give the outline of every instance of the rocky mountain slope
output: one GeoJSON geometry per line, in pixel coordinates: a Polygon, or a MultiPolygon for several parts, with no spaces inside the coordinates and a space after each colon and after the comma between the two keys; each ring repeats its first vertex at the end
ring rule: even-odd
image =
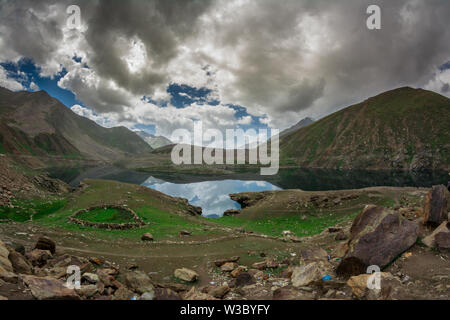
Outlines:
{"type": "Polygon", "coordinates": [[[450,99],[436,93],[429,91],[404,87],[383,93],[330,115],[308,126],[291,133],[280,139],[280,156],[283,163],[295,164],[301,167],[320,168],[365,169],[398,169],[407,170],[440,169],[446,170],[450,168],[450,131],[448,127],[450,120],[450,99]]]}
{"type": "Polygon", "coordinates": [[[280,133],[280,137],[283,137],[291,133],[309,125],[313,123],[314,121],[314,120],[308,117],[301,120],[296,124],[285,130],[280,133]]]}
{"type": "Polygon", "coordinates": [[[174,143],[171,141],[163,136],[156,136],[148,133],[144,131],[136,131],[135,133],[138,135],[154,149],[160,148],[166,146],[171,145],[174,143]]]}
{"type": "Polygon", "coordinates": [[[133,132],[124,127],[108,128],[101,127],[93,121],[75,114],[56,99],[52,98],[45,91],[33,92],[13,92],[0,87],[0,153],[42,156],[63,156],[69,159],[83,159],[114,160],[129,154],[141,154],[152,150],[150,146],[133,132]]]}

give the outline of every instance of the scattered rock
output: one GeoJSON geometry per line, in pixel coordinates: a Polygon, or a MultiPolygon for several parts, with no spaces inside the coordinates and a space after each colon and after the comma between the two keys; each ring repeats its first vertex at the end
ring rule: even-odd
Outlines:
{"type": "Polygon", "coordinates": [[[248,270],[249,269],[245,266],[239,266],[231,272],[230,275],[235,278],[240,274],[244,272],[247,272],[248,270]]]}
{"type": "Polygon", "coordinates": [[[212,296],[216,298],[221,299],[230,291],[230,289],[229,287],[224,285],[225,286],[221,286],[213,288],[209,293],[212,296]]]}
{"type": "Polygon", "coordinates": [[[323,276],[333,273],[332,265],[327,262],[323,261],[316,261],[318,262],[313,262],[303,266],[294,267],[293,272],[291,277],[292,285],[295,287],[300,287],[307,286],[313,282],[321,280],[323,276]]]}
{"type": "Polygon", "coordinates": [[[153,291],[149,292],[146,292],[142,294],[139,300],[143,300],[150,301],[155,300],[155,292],[153,291]]]}
{"type": "Polygon", "coordinates": [[[329,227],[328,230],[329,233],[336,233],[341,231],[343,229],[334,227],[329,227]]]}
{"type": "Polygon", "coordinates": [[[80,298],[75,291],[64,286],[63,282],[49,277],[39,277],[28,275],[22,277],[23,281],[30,289],[32,294],[36,299],[41,300],[79,300],[80,298]]]}
{"type": "Polygon", "coordinates": [[[0,280],[4,281],[5,282],[14,284],[18,283],[18,276],[15,274],[11,272],[5,271],[0,270],[0,280]]]}
{"type": "Polygon", "coordinates": [[[94,296],[98,291],[98,287],[95,285],[84,285],[79,288],[81,289],[75,289],[76,292],[81,296],[85,298],[90,298],[94,296]]]}
{"type": "Polygon", "coordinates": [[[267,267],[267,261],[263,261],[261,262],[257,262],[253,264],[252,263],[252,268],[259,270],[265,270],[267,267]]]}
{"type": "Polygon", "coordinates": [[[154,241],[154,240],[153,236],[149,233],[146,233],[142,235],[141,240],[144,241],[154,241]]]}
{"type": "Polygon", "coordinates": [[[223,216],[227,217],[228,216],[233,216],[238,215],[242,212],[240,211],[242,210],[230,209],[226,211],[225,211],[223,215],[223,216]]]}
{"type": "Polygon", "coordinates": [[[143,272],[141,271],[133,271],[131,272],[126,272],[124,275],[124,282],[126,286],[140,294],[146,293],[153,293],[154,295],[154,287],[149,276],[143,272]]]}
{"type": "Polygon", "coordinates": [[[103,259],[95,257],[92,257],[88,260],[92,263],[98,266],[100,266],[104,264],[106,262],[103,259]]]}
{"type": "Polygon", "coordinates": [[[21,274],[28,274],[28,275],[32,274],[32,265],[19,253],[15,251],[11,251],[9,254],[9,259],[13,267],[14,271],[15,272],[21,274]]]}
{"type": "Polygon", "coordinates": [[[192,233],[186,230],[183,230],[179,232],[180,236],[190,236],[191,234],[192,233]]]}
{"type": "Polygon", "coordinates": [[[131,300],[131,299],[134,295],[134,293],[125,287],[121,287],[117,289],[114,294],[113,300],[131,300]]]}
{"type": "Polygon", "coordinates": [[[197,280],[198,280],[199,276],[196,272],[187,268],[183,268],[179,269],[176,269],[174,273],[174,276],[179,279],[188,282],[193,282],[197,280]]]}
{"type": "Polygon", "coordinates": [[[348,244],[348,249],[342,261],[337,270],[338,274],[343,276],[356,275],[347,272],[357,270],[372,265],[376,265],[382,268],[391,262],[397,256],[409,248],[416,242],[418,234],[418,227],[417,223],[409,221],[394,212],[384,208],[375,206],[367,206],[363,211],[354,221],[350,231],[351,235],[348,244]],[[357,265],[354,267],[350,266],[352,263],[357,265]]]}
{"type": "Polygon", "coordinates": [[[38,240],[34,248],[35,249],[45,250],[50,251],[51,255],[55,254],[56,249],[56,245],[54,241],[51,239],[45,236],[41,236],[38,240]]]}
{"type": "Polygon", "coordinates": [[[242,273],[238,275],[235,280],[235,286],[237,287],[241,287],[247,285],[253,284],[254,282],[254,278],[248,273],[242,273]]]}
{"type": "Polygon", "coordinates": [[[347,236],[343,231],[339,231],[336,235],[334,239],[337,241],[340,241],[347,240],[347,236]]]}
{"type": "Polygon", "coordinates": [[[435,237],[436,244],[439,249],[450,249],[450,233],[448,232],[439,232],[435,237]]]}
{"type": "Polygon", "coordinates": [[[198,290],[194,287],[192,287],[192,289],[184,295],[184,300],[217,300],[217,298],[215,298],[212,296],[206,293],[204,293],[198,290]]]}
{"type": "Polygon", "coordinates": [[[8,260],[9,252],[9,251],[6,246],[1,240],[0,242],[0,272],[3,268],[4,271],[13,272],[13,267],[9,259],[8,260]]]}
{"type": "Polygon", "coordinates": [[[217,267],[221,267],[224,264],[230,262],[238,262],[240,258],[239,256],[234,256],[234,257],[222,259],[217,260],[214,262],[217,267]]]}
{"type": "Polygon", "coordinates": [[[450,205],[450,195],[448,189],[443,185],[439,185],[437,186],[433,186],[431,191],[426,195],[425,203],[423,213],[424,211],[424,218],[423,222],[428,224],[437,225],[448,219],[448,213],[447,211],[450,205]]]}
{"type": "Polygon", "coordinates": [[[26,258],[30,261],[33,266],[41,267],[45,265],[46,264],[48,260],[52,258],[52,255],[50,251],[46,250],[35,249],[25,254],[26,258]]]}
{"type": "Polygon", "coordinates": [[[221,271],[226,272],[230,272],[236,269],[237,267],[238,269],[238,264],[234,262],[228,262],[224,264],[220,267],[221,271]]]}
{"type": "Polygon", "coordinates": [[[84,273],[82,277],[82,279],[87,281],[88,282],[92,284],[95,284],[99,282],[100,280],[98,275],[97,274],[89,273],[84,273]]]}
{"type": "Polygon", "coordinates": [[[181,296],[175,291],[171,289],[167,288],[156,288],[155,291],[155,300],[181,300],[181,296]]]}
{"type": "Polygon", "coordinates": [[[435,238],[438,233],[450,233],[450,222],[444,221],[441,225],[434,230],[431,234],[426,237],[422,239],[422,243],[423,243],[428,247],[432,248],[436,246],[436,240],[435,238]]]}

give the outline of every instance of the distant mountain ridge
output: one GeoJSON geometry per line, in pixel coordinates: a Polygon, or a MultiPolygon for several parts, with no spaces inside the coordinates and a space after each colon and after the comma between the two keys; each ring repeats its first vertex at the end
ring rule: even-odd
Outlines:
{"type": "Polygon", "coordinates": [[[145,131],[140,130],[134,132],[143,139],[148,144],[154,149],[156,149],[173,144],[173,142],[167,138],[163,136],[156,136],[149,133],[145,131]]]}
{"type": "Polygon", "coordinates": [[[285,130],[280,133],[279,136],[282,137],[287,135],[290,133],[300,129],[309,125],[313,123],[314,121],[312,118],[308,117],[301,120],[296,124],[285,130]]]}
{"type": "Polygon", "coordinates": [[[76,114],[56,99],[51,97],[45,91],[33,92],[13,92],[4,88],[0,88],[0,152],[14,154],[44,156],[61,156],[72,159],[91,159],[107,161],[115,160],[127,155],[135,155],[153,151],[151,147],[137,135],[125,127],[105,128],[91,120],[76,114]]]}
{"type": "Polygon", "coordinates": [[[280,154],[281,164],[309,168],[368,169],[430,170],[435,169],[450,170],[450,99],[437,93],[421,89],[415,89],[408,87],[404,87],[383,93],[330,115],[305,127],[290,133],[280,139],[280,154]]]}

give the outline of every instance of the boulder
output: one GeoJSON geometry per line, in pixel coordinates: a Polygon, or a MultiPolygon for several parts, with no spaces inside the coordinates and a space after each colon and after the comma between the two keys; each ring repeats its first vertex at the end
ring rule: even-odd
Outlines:
{"type": "Polygon", "coordinates": [[[380,279],[380,285],[379,289],[375,288],[368,288],[368,281],[371,274],[362,274],[357,276],[353,276],[347,281],[347,285],[351,288],[353,295],[358,299],[378,300],[385,299],[397,299],[399,292],[403,289],[400,281],[396,278],[390,273],[381,272],[379,273],[380,279]]]}
{"type": "Polygon", "coordinates": [[[230,291],[230,288],[226,285],[222,285],[224,286],[220,286],[216,287],[209,291],[209,294],[216,298],[221,299],[230,291]]]}
{"type": "Polygon", "coordinates": [[[26,258],[30,261],[33,266],[41,267],[45,265],[46,264],[48,260],[52,258],[52,255],[50,251],[46,250],[35,249],[25,254],[26,258]]]}
{"type": "Polygon", "coordinates": [[[10,272],[3,270],[0,269],[0,280],[4,281],[5,282],[14,284],[18,283],[18,279],[19,279],[17,275],[11,272],[10,272]]]}
{"type": "Polygon", "coordinates": [[[113,298],[113,300],[131,300],[132,297],[133,299],[134,293],[128,289],[124,287],[119,287],[115,292],[113,298]]]}
{"type": "Polygon", "coordinates": [[[239,266],[231,272],[230,275],[235,278],[240,274],[244,272],[247,272],[248,270],[249,269],[245,266],[239,266]]]}
{"type": "Polygon", "coordinates": [[[32,294],[36,299],[41,300],[79,300],[80,298],[78,294],[72,289],[65,287],[63,282],[49,277],[39,277],[28,275],[22,277],[23,282],[28,286],[32,294]]]}
{"type": "Polygon", "coordinates": [[[221,271],[226,272],[230,272],[234,270],[238,267],[238,264],[234,262],[228,262],[224,264],[220,267],[221,271]]]}
{"type": "Polygon", "coordinates": [[[176,269],[174,273],[174,276],[179,279],[188,282],[192,282],[196,281],[199,277],[199,275],[194,271],[187,268],[179,268],[181,269],[176,269]]]}
{"type": "Polygon", "coordinates": [[[90,298],[94,296],[94,295],[98,293],[98,287],[95,285],[84,285],[79,288],[81,289],[75,289],[76,292],[81,296],[85,298],[90,298]]]}
{"type": "Polygon", "coordinates": [[[32,265],[19,253],[15,251],[11,251],[9,254],[9,259],[13,267],[14,271],[15,272],[21,274],[28,274],[28,275],[32,274],[32,269],[33,271],[32,265]]]}
{"type": "Polygon", "coordinates": [[[50,251],[51,255],[55,254],[56,249],[56,245],[54,241],[51,239],[45,236],[41,236],[38,240],[34,248],[35,249],[46,250],[50,251]]]}
{"type": "Polygon", "coordinates": [[[141,295],[139,299],[140,300],[150,301],[155,300],[155,292],[153,291],[149,292],[146,292],[141,295]]]}
{"type": "Polygon", "coordinates": [[[234,256],[234,257],[222,259],[217,260],[214,262],[217,267],[221,267],[224,264],[228,262],[238,262],[240,258],[239,256],[234,256]]]}
{"type": "Polygon", "coordinates": [[[426,237],[422,239],[422,243],[424,243],[427,247],[432,248],[436,246],[436,240],[435,238],[438,233],[450,233],[450,222],[444,221],[441,225],[434,230],[431,234],[426,237]]]}
{"type": "Polygon", "coordinates": [[[155,300],[181,300],[181,297],[178,293],[173,290],[169,288],[159,288],[155,289],[155,300]]]}
{"type": "Polygon", "coordinates": [[[245,272],[240,274],[236,277],[235,282],[234,282],[236,287],[240,287],[248,285],[255,283],[254,279],[249,273],[245,273],[245,272]]]}
{"type": "Polygon", "coordinates": [[[323,261],[315,261],[317,262],[312,262],[306,265],[294,267],[291,278],[292,285],[295,287],[302,287],[307,286],[314,282],[321,280],[325,275],[333,274],[333,268],[331,264],[327,262],[323,261]]]}
{"type": "Polygon", "coordinates": [[[141,240],[144,241],[154,241],[154,240],[153,236],[149,233],[146,233],[142,235],[141,240]]]}
{"type": "Polygon", "coordinates": [[[252,263],[252,268],[259,270],[263,270],[267,268],[267,261],[263,261],[261,262],[257,262],[253,264],[252,263]]]}
{"type": "Polygon", "coordinates": [[[4,271],[13,272],[13,267],[8,257],[9,255],[9,251],[6,246],[1,240],[0,242],[0,270],[2,270],[3,268],[4,271]]]}
{"type": "Polygon", "coordinates": [[[182,236],[190,236],[191,234],[192,233],[186,230],[181,230],[183,231],[180,231],[179,235],[182,236]]]}
{"type": "Polygon", "coordinates": [[[450,248],[450,233],[448,232],[439,232],[435,237],[436,244],[439,249],[445,249],[449,250],[450,248]]]}
{"type": "Polygon", "coordinates": [[[416,242],[418,235],[418,226],[416,222],[409,221],[390,210],[376,206],[367,206],[356,218],[353,223],[350,232],[350,238],[348,242],[348,249],[337,270],[337,274],[345,276],[357,275],[365,272],[368,266],[375,265],[382,268],[389,264],[393,259],[403,252],[408,249],[416,242]]]}
{"type": "Polygon", "coordinates": [[[84,273],[82,277],[82,279],[87,281],[88,282],[92,284],[95,284],[99,282],[100,280],[98,275],[97,274],[89,273],[84,273]]]}
{"type": "Polygon", "coordinates": [[[204,293],[198,290],[194,287],[192,287],[190,291],[187,292],[184,296],[184,300],[217,300],[217,298],[215,298],[212,296],[206,293],[204,293]]]}
{"type": "Polygon", "coordinates": [[[145,273],[141,271],[132,271],[130,272],[126,272],[124,275],[124,283],[127,287],[140,294],[149,293],[153,293],[154,295],[154,287],[149,276],[145,273]]]}
{"type": "Polygon", "coordinates": [[[450,195],[448,189],[443,185],[439,185],[437,186],[433,186],[431,192],[430,190],[426,196],[425,203],[423,212],[424,216],[423,222],[427,224],[438,225],[442,223],[443,221],[448,220],[448,211],[450,204],[450,195]]]}
{"type": "Polygon", "coordinates": [[[336,235],[334,239],[337,241],[340,241],[347,240],[347,237],[344,231],[339,231],[336,235]]]}
{"type": "Polygon", "coordinates": [[[239,215],[241,212],[241,210],[233,209],[228,209],[230,210],[226,210],[223,215],[224,217],[231,216],[239,215]]]}

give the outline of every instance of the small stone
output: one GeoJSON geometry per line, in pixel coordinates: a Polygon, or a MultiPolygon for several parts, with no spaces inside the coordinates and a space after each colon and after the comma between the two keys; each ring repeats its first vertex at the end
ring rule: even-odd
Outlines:
{"type": "Polygon", "coordinates": [[[233,262],[228,262],[224,264],[220,267],[221,271],[226,272],[230,272],[234,270],[238,267],[237,263],[233,262]]]}
{"type": "Polygon", "coordinates": [[[153,236],[149,233],[146,233],[142,235],[141,240],[144,241],[154,241],[154,240],[153,236]]]}
{"type": "Polygon", "coordinates": [[[187,268],[179,268],[181,269],[176,269],[174,273],[174,276],[179,279],[188,282],[193,282],[197,280],[198,280],[199,276],[196,272],[187,268]]]}

